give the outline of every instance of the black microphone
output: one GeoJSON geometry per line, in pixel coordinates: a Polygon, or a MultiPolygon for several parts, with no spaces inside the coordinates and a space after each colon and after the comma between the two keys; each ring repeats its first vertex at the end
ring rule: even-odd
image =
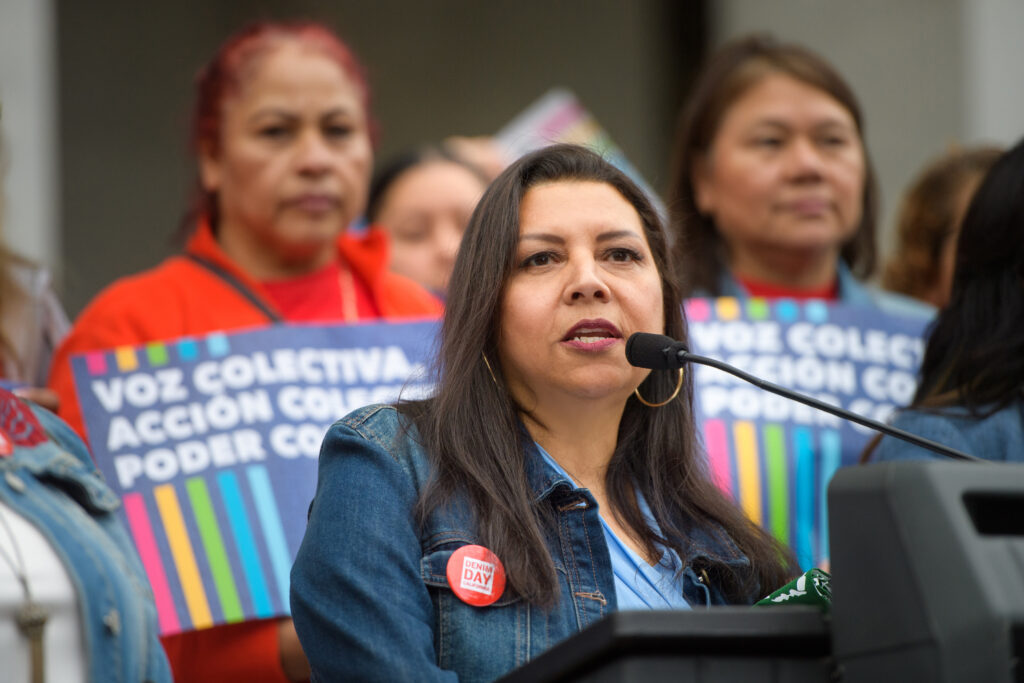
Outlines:
{"type": "Polygon", "coordinates": [[[931,450],[953,459],[980,462],[989,462],[905,431],[835,406],[756,377],[721,361],[691,353],[685,344],[663,335],[639,332],[630,336],[626,344],[626,358],[631,365],[651,369],[677,369],[689,362],[710,366],[735,376],[762,389],[804,404],[869,428],[931,450]]]}

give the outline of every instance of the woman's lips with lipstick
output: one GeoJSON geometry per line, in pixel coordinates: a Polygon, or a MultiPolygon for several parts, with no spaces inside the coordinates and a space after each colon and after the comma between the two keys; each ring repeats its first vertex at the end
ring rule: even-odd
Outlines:
{"type": "Polygon", "coordinates": [[[311,213],[322,213],[335,210],[340,205],[340,201],[337,196],[329,194],[318,194],[313,193],[296,196],[290,199],[285,202],[287,206],[311,213]]]}
{"type": "Polygon", "coordinates": [[[804,198],[800,199],[792,200],[783,203],[783,208],[791,213],[802,216],[818,216],[825,213],[829,210],[830,204],[828,200],[820,198],[804,198]]]}
{"type": "Polygon", "coordinates": [[[604,350],[620,342],[622,338],[621,333],[615,325],[602,319],[583,320],[574,325],[563,338],[561,343],[570,348],[587,351],[599,351],[604,350]]]}

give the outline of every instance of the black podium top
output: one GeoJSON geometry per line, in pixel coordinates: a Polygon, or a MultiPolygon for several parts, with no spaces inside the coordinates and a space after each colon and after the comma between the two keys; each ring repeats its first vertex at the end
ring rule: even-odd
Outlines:
{"type": "MultiPolygon", "coordinates": [[[[589,674],[602,670],[621,660],[654,657],[717,659],[771,659],[824,660],[830,656],[830,631],[827,617],[814,607],[774,607],[768,608],[723,607],[699,610],[627,611],[613,613],[593,626],[575,635],[499,680],[505,683],[535,683],[539,681],[569,681],[590,678],[589,674]]],[[[606,676],[600,676],[600,680],[613,680],[606,676]]]]}

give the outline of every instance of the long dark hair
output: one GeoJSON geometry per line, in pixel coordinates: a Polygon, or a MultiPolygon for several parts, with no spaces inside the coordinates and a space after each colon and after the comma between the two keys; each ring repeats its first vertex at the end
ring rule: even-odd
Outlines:
{"type": "MultiPolygon", "coordinates": [[[[522,410],[504,387],[497,386],[503,373],[497,351],[503,291],[514,267],[519,233],[519,212],[522,199],[531,187],[544,183],[582,180],[609,184],[636,208],[662,282],[665,334],[684,341],[688,336],[660,219],[643,193],[620,171],[591,151],[571,145],[556,145],[525,156],[505,170],[486,191],[471,218],[454,267],[441,334],[437,394],[427,402],[404,404],[399,408],[413,419],[435,467],[435,475],[420,501],[418,515],[421,520],[460,493],[467,496],[481,541],[503,559],[511,589],[533,604],[553,604],[559,591],[553,563],[544,543],[543,529],[551,522],[542,506],[536,504],[525,474],[524,453],[529,438],[519,419],[522,410]]],[[[739,601],[757,589],[765,593],[784,583],[789,574],[785,550],[749,519],[713,484],[697,442],[692,407],[693,385],[688,373],[680,398],[659,409],[647,408],[630,396],[621,419],[616,448],[608,467],[606,481],[611,504],[649,550],[658,542],[686,556],[689,527],[697,520],[714,522],[751,559],[753,569],[740,575],[712,566],[727,593],[739,601]],[[647,500],[663,535],[657,536],[646,523],[634,497],[633,484],[647,500]]],[[[653,371],[641,385],[641,393],[654,401],[671,395],[676,382],[676,373],[653,371]]]]}
{"type": "Polygon", "coordinates": [[[765,77],[775,74],[783,74],[820,90],[832,97],[846,109],[854,120],[863,149],[865,164],[865,177],[861,221],[852,238],[842,246],[840,254],[855,276],[863,279],[871,276],[876,264],[876,246],[875,229],[878,198],[876,177],[864,141],[864,123],[859,104],[852,90],[839,73],[820,56],[799,45],[779,43],[767,35],[752,35],[727,44],[713,55],[703,69],[681,113],[674,145],[668,200],[671,228],[675,236],[674,252],[683,295],[688,296],[697,290],[713,295],[720,295],[720,279],[726,261],[723,241],[711,217],[701,214],[696,202],[693,174],[694,165],[709,153],[720,124],[732,104],[765,77]]]}
{"type": "Polygon", "coordinates": [[[918,407],[964,405],[975,415],[993,412],[1022,397],[1024,386],[1024,143],[1023,139],[995,163],[978,188],[964,218],[957,246],[956,264],[950,302],[939,314],[931,330],[920,372],[921,378],[912,406],[918,407]]]}

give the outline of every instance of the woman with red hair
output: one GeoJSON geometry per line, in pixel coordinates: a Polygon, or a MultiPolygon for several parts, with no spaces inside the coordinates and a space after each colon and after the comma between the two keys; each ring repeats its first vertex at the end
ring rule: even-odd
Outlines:
{"type": "MultiPolygon", "coordinates": [[[[75,395],[69,357],[74,353],[281,322],[351,322],[381,318],[422,317],[440,313],[440,303],[417,285],[387,271],[387,242],[379,230],[357,238],[345,230],[364,210],[373,160],[373,131],[369,89],[356,57],[331,31],[318,24],[259,23],[229,38],[198,76],[192,145],[198,161],[197,193],[186,227],[190,232],[183,252],[152,269],[114,282],[87,307],[56,354],[50,383],[61,399],[61,416],[83,434],[82,416],[75,395]]],[[[308,676],[308,667],[289,619],[242,623],[168,637],[163,640],[177,680],[258,681],[300,680],[308,676]]]]}

